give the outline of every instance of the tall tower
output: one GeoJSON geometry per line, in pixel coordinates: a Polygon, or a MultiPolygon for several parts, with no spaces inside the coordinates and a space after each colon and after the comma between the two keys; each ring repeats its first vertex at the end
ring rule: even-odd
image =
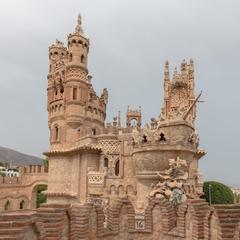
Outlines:
{"type": "Polygon", "coordinates": [[[167,120],[174,120],[177,118],[181,118],[190,110],[188,114],[186,119],[189,123],[194,124],[195,119],[196,115],[196,106],[191,107],[194,103],[195,99],[194,90],[194,64],[192,59],[187,63],[184,59],[181,64],[181,68],[180,72],[175,68],[172,81],[170,80],[169,71],[169,64],[167,61],[165,64],[164,90],[164,106],[161,113],[161,118],[167,120]]]}
{"type": "Polygon", "coordinates": [[[68,35],[68,48],[64,47],[63,43],[57,40],[49,49],[49,63],[48,86],[48,104],[50,139],[51,149],[66,148],[71,146],[79,138],[91,134],[97,134],[101,132],[104,125],[106,114],[106,106],[108,99],[108,94],[105,88],[100,98],[97,96],[92,86],[91,79],[92,78],[88,73],[87,63],[90,41],[84,34],[82,28],[81,17],[79,14],[75,31],[75,32],[68,35]]]}
{"type": "Polygon", "coordinates": [[[49,156],[49,175],[47,196],[49,203],[60,203],[84,201],[87,194],[87,189],[86,185],[87,179],[87,173],[89,169],[97,170],[99,163],[99,149],[90,149],[88,152],[81,148],[81,144],[86,138],[95,140],[99,134],[104,132],[106,113],[106,107],[108,100],[108,94],[107,89],[104,89],[100,97],[96,95],[91,82],[92,77],[88,73],[87,63],[89,48],[89,40],[83,33],[81,22],[81,16],[79,15],[74,33],[69,34],[67,40],[68,40],[67,47],[64,47],[63,43],[57,40],[49,49],[49,63],[48,86],[48,120],[50,132],[50,151],[45,155],[49,156]]]}

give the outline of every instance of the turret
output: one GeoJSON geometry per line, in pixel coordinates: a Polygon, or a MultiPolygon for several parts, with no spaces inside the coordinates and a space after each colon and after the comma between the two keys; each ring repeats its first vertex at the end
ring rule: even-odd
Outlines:
{"type": "MultiPolygon", "coordinates": [[[[179,120],[193,103],[195,101],[194,88],[194,66],[192,58],[189,63],[185,60],[182,61],[180,71],[177,70],[177,67],[175,67],[172,81],[170,81],[169,72],[169,66],[168,62],[165,63],[164,80],[164,108],[162,109],[161,116],[162,119],[174,121],[177,119],[179,120]]],[[[192,124],[194,124],[195,116],[195,107],[193,107],[189,115],[188,121],[192,124]]]]}
{"type": "Polygon", "coordinates": [[[81,20],[81,16],[80,15],[78,16],[77,25],[75,29],[75,32],[68,35],[68,54],[69,64],[72,65],[72,64],[80,66],[86,71],[86,75],[88,73],[87,66],[87,60],[89,48],[89,39],[85,37],[83,32],[81,24],[82,24],[81,20]]]}
{"type": "Polygon", "coordinates": [[[87,63],[89,48],[89,40],[84,34],[82,28],[81,16],[79,15],[77,20],[77,24],[74,33],[68,34],[68,48],[64,47],[63,43],[58,40],[49,48],[49,63],[48,86],[48,100],[49,126],[51,134],[51,148],[68,147],[78,139],[90,133],[94,135],[102,132],[106,116],[106,107],[108,100],[108,93],[106,89],[104,89],[102,94],[99,98],[93,88],[91,80],[93,78],[88,74],[87,63]]]}

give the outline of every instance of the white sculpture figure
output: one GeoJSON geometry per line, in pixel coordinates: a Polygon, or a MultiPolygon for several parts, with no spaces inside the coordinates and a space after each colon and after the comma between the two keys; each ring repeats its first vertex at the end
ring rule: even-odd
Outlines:
{"type": "Polygon", "coordinates": [[[165,197],[171,201],[176,205],[186,200],[186,196],[183,187],[184,182],[188,179],[188,174],[186,170],[187,165],[186,160],[182,160],[178,156],[177,159],[169,159],[169,169],[162,171],[163,172],[158,172],[158,176],[160,177],[160,182],[155,185],[150,193],[150,197],[163,198],[165,197]]]}

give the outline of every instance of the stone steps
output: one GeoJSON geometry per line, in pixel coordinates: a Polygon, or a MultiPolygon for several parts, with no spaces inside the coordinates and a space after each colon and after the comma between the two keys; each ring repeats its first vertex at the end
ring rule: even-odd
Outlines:
{"type": "Polygon", "coordinates": [[[42,208],[37,209],[37,215],[39,218],[42,224],[45,231],[45,236],[44,240],[57,240],[62,239],[62,238],[61,234],[64,227],[64,220],[66,216],[66,209],[63,208],[62,205],[54,204],[45,204],[40,207],[42,208]]]}
{"type": "Polygon", "coordinates": [[[25,229],[23,228],[1,228],[0,231],[0,236],[3,235],[17,235],[23,233],[25,229]]]}
{"type": "Polygon", "coordinates": [[[232,205],[215,205],[213,206],[218,217],[223,240],[234,239],[235,230],[237,227],[240,221],[240,205],[237,204],[235,205],[230,204],[232,205]]]}
{"type": "Polygon", "coordinates": [[[14,236],[2,235],[1,237],[0,235],[0,240],[22,240],[25,238],[22,236],[14,236]]]}

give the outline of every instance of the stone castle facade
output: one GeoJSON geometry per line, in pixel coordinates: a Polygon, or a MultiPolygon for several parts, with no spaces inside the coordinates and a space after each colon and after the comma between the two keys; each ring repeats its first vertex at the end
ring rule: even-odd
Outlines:
{"type": "Polygon", "coordinates": [[[67,49],[58,39],[49,49],[48,100],[48,109],[51,149],[45,153],[49,158],[50,163],[47,195],[49,203],[83,203],[87,201],[102,201],[110,205],[118,199],[128,199],[138,212],[144,211],[147,205],[150,192],[160,179],[159,173],[169,168],[169,160],[175,160],[180,167],[180,159],[184,160],[183,171],[189,175],[184,179],[180,180],[185,197],[190,198],[198,198],[202,191],[202,184],[198,168],[198,161],[204,155],[204,151],[198,148],[198,138],[194,125],[196,114],[196,100],[194,92],[194,62],[182,61],[180,73],[175,70],[172,81],[170,78],[168,61],[165,66],[164,91],[164,106],[159,117],[142,127],[141,122],[141,109],[128,109],[126,117],[126,127],[122,127],[120,116],[114,118],[113,123],[105,125],[106,111],[108,100],[107,88],[103,90],[101,96],[97,96],[92,85],[92,78],[88,72],[87,63],[89,47],[89,39],[83,34],[80,16],[75,32],[68,35],[68,45],[67,49]]]}
{"type": "Polygon", "coordinates": [[[44,153],[49,159],[47,199],[47,203],[37,209],[0,213],[0,239],[45,239],[49,240],[106,239],[151,240],[196,239],[239,239],[240,205],[226,205],[210,206],[201,198],[203,185],[202,178],[198,168],[198,162],[206,152],[199,148],[199,139],[195,129],[196,105],[200,98],[201,93],[196,96],[194,92],[194,64],[193,60],[181,62],[180,71],[175,70],[172,78],[170,77],[169,62],[165,62],[164,81],[164,104],[159,116],[150,120],[146,125],[142,126],[141,108],[137,109],[128,108],[126,116],[126,127],[122,127],[120,115],[113,119],[112,123],[105,124],[108,96],[107,89],[103,89],[102,94],[97,96],[92,84],[92,78],[89,74],[87,64],[90,41],[83,33],[80,15],[74,33],[68,35],[67,48],[58,39],[49,49],[48,100],[48,124],[50,131],[50,150],[44,153]]]}

